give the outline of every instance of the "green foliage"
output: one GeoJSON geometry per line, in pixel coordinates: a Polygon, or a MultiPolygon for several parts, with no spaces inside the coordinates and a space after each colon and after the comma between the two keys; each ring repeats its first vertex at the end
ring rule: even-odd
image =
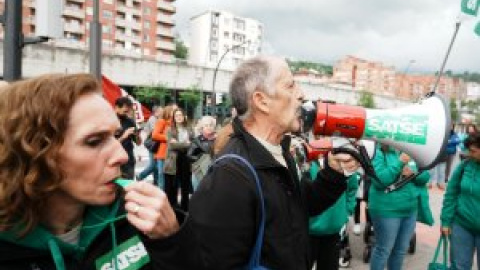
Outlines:
{"type": "Polygon", "coordinates": [[[457,99],[453,98],[451,99],[450,100],[450,108],[451,118],[453,123],[457,122],[459,117],[459,112],[457,107],[456,100],[457,99]]]}
{"type": "Polygon", "coordinates": [[[180,59],[187,59],[188,53],[188,49],[182,41],[178,39],[175,39],[175,49],[174,54],[175,58],[180,59]]]}
{"type": "Polygon", "coordinates": [[[135,87],[133,91],[136,98],[141,102],[145,102],[164,105],[165,101],[165,98],[170,92],[168,88],[164,85],[160,84],[159,85],[145,86],[141,86],[135,87]]]}
{"type": "Polygon", "coordinates": [[[287,63],[289,64],[290,68],[293,72],[297,72],[301,69],[314,70],[320,73],[321,74],[325,74],[332,75],[333,73],[333,67],[330,65],[328,65],[306,61],[298,61],[288,60],[287,58],[287,63]]]}
{"type": "Polygon", "coordinates": [[[194,107],[198,105],[198,104],[202,99],[202,93],[199,89],[198,86],[191,86],[184,91],[180,93],[179,94],[179,100],[184,103],[187,110],[189,106],[193,106],[194,107]]]}
{"type": "MultiPolygon", "coordinates": [[[[447,70],[444,75],[451,77],[458,78],[462,79],[467,82],[475,82],[480,83],[480,73],[474,72],[470,73],[469,71],[465,71],[464,73],[460,73],[456,74],[451,71],[452,70],[447,70]]],[[[434,73],[437,74],[438,74],[438,72],[434,73]]]]}
{"type": "Polygon", "coordinates": [[[376,107],[374,99],[372,93],[364,90],[360,94],[360,96],[357,104],[365,108],[374,108],[376,107]]]}

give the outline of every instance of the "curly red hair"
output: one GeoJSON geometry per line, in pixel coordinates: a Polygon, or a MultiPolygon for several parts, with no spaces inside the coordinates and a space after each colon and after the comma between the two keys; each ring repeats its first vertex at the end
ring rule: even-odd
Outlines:
{"type": "Polygon", "coordinates": [[[49,194],[57,188],[62,179],[62,171],[59,165],[59,150],[64,142],[69,120],[70,111],[74,104],[81,96],[91,93],[101,93],[99,84],[93,76],[86,74],[75,74],[71,75],[59,74],[52,74],[13,83],[4,87],[0,91],[0,226],[0,232],[14,227],[19,230],[20,235],[26,234],[34,228],[39,222],[41,210],[45,205],[45,201],[49,194]]]}

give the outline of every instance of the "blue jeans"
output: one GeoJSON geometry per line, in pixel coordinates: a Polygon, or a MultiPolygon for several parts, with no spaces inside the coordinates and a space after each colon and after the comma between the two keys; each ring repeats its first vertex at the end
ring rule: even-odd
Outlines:
{"type": "Polygon", "coordinates": [[[416,212],[409,215],[411,216],[400,218],[389,218],[376,216],[372,216],[371,219],[373,224],[375,237],[375,244],[372,252],[370,270],[384,270],[386,265],[388,270],[401,270],[405,254],[406,254],[409,244],[415,229],[416,221],[416,212]]]}
{"type": "Polygon", "coordinates": [[[438,184],[445,184],[446,177],[445,173],[446,167],[446,162],[440,162],[442,163],[438,163],[435,167],[430,170],[431,176],[431,177],[429,181],[430,185],[431,183],[432,185],[435,180],[437,183],[438,184]]]}
{"type": "Polygon", "coordinates": [[[452,225],[451,244],[451,254],[452,260],[456,270],[468,270],[472,269],[473,258],[475,250],[477,254],[477,269],[480,269],[480,235],[475,235],[465,229],[461,226],[455,223],[452,225]]]}
{"type": "Polygon", "coordinates": [[[165,179],[163,171],[164,164],[164,160],[162,159],[157,159],[156,163],[157,165],[158,179],[157,184],[160,189],[165,190],[165,179]]]}
{"type": "Polygon", "coordinates": [[[145,167],[143,171],[139,173],[138,178],[139,176],[139,180],[143,180],[145,178],[150,174],[152,174],[153,175],[154,183],[157,183],[158,181],[158,173],[157,168],[156,161],[154,158],[154,154],[151,152],[149,152],[149,162],[147,166],[145,167]]]}

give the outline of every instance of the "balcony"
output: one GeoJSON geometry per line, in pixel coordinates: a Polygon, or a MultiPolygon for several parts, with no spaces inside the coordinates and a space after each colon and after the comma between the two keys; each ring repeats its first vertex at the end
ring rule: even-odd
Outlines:
{"type": "Polygon", "coordinates": [[[127,25],[131,27],[133,29],[141,31],[142,27],[140,22],[134,21],[129,21],[127,25]]]}
{"type": "Polygon", "coordinates": [[[131,42],[135,44],[141,44],[141,40],[140,36],[131,35],[127,35],[124,33],[120,32],[116,32],[115,35],[115,40],[121,41],[123,42],[127,41],[131,42]]]}
{"type": "Polygon", "coordinates": [[[141,16],[141,9],[139,8],[131,7],[123,5],[117,5],[117,12],[133,14],[134,15],[141,16]]]}
{"type": "Polygon", "coordinates": [[[80,9],[66,8],[65,7],[63,14],[64,17],[72,17],[80,19],[85,19],[85,11],[80,9]]]}
{"type": "Polygon", "coordinates": [[[81,25],[75,24],[71,24],[71,23],[69,24],[64,24],[64,31],[67,32],[73,33],[82,34],[84,33],[84,29],[81,25]]]}
{"type": "Polygon", "coordinates": [[[116,31],[115,34],[115,40],[121,41],[125,42],[123,41],[126,41],[126,37],[125,33],[120,32],[116,31]]]}
{"type": "Polygon", "coordinates": [[[36,8],[36,0],[29,0],[23,5],[25,5],[30,8],[36,8]]]}
{"type": "Polygon", "coordinates": [[[174,36],[172,30],[167,28],[162,27],[158,27],[157,25],[156,34],[159,36],[168,37],[173,38],[174,36]]]}
{"type": "Polygon", "coordinates": [[[171,2],[167,2],[163,0],[158,0],[157,4],[157,8],[161,10],[166,11],[171,13],[175,13],[176,12],[176,8],[171,2]]]}
{"type": "Polygon", "coordinates": [[[115,20],[115,25],[121,27],[125,28],[127,24],[126,25],[126,21],[127,20],[123,19],[117,17],[115,20]]]}
{"type": "Polygon", "coordinates": [[[142,41],[141,38],[141,36],[137,35],[133,35],[135,36],[127,36],[127,40],[131,41],[132,43],[140,45],[142,41]]]}
{"type": "Polygon", "coordinates": [[[24,22],[28,24],[35,25],[36,22],[34,21],[36,20],[35,15],[31,15],[29,16],[25,18],[24,17],[24,22]]]}
{"type": "Polygon", "coordinates": [[[163,14],[158,14],[157,17],[157,22],[164,23],[162,24],[173,25],[171,26],[175,25],[175,23],[171,16],[170,16],[163,14]]]}
{"type": "Polygon", "coordinates": [[[85,0],[67,0],[67,2],[71,2],[80,3],[82,4],[85,3],[85,0]]]}
{"type": "Polygon", "coordinates": [[[161,41],[156,41],[156,48],[159,48],[164,50],[173,51],[175,50],[175,44],[173,42],[161,41]]]}

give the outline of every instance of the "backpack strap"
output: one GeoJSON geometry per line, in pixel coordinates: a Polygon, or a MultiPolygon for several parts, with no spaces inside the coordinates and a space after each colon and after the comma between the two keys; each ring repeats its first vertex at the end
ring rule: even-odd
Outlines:
{"type": "Polygon", "coordinates": [[[249,260],[246,269],[252,269],[256,267],[260,266],[261,251],[263,243],[264,230],[266,221],[265,212],[265,205],[264,198],[258,175],[252,165],[244,158],[238,155],[234,154],[225,154],[213,161],[209,169],[211,169],[213,165],[217,164],[228,159],[238,161],[236,162],[242,163],[247,167],[254,177],[258,196],[259,196],[260,206],[260,222],[256,240],[254,248],[252,252],[249,260]]]}

